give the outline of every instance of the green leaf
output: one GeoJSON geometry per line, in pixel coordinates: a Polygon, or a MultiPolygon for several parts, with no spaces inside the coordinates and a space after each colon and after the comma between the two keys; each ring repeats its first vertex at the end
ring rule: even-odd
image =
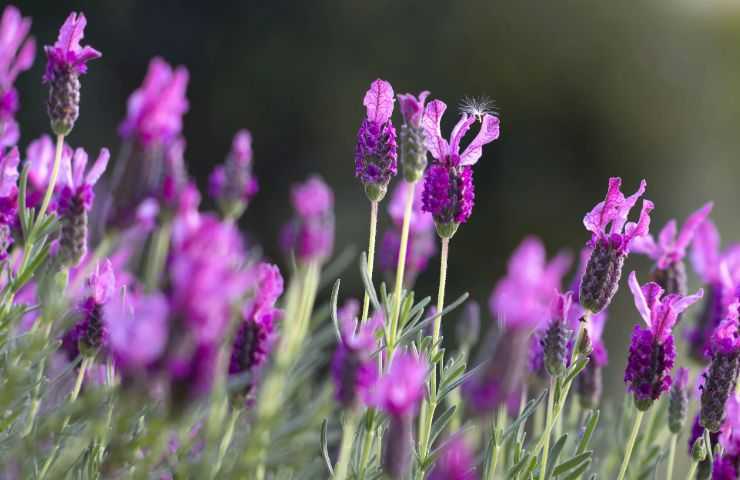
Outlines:
{"type": "Polygon", "coordinates": [[[361,253],[360,265],[360,269],[363,282],[365,289],[370,299],[373,304],[374,309],[380,310],[381,306],[378,299],[377,293],[368,274],[367,267],[367,257],[365,252],[361,253]]]}
{"type": "Polygon", "coordinates": [[[321,426],[321,448],[325,463],[330,474],[332,476],[334,475],[332,463],[328,451],[327,433],[328,427],[328,419],[323,419],[321,426]]]}
{"type": "Polygon", "coordinates": [[[530,460],[532,454],[525,453],[523,457],[518,461],[515,464],[509,471],[507,474],[507,478],[515,478],[521,470],[522,471],[527,464],[530,460]]]}
{"type": "Polygon", "coordinates": [[[517,430],[520,424],[528,419],[532,415],[548,393],[547,389],[544,389],[542,393],[535,399],[529,401],[527,405],[521,414],[508,426],[504,432],[504,439],[511,435],[511,433],[517,430]]]}
{"type": "Polygon", "coordinates": [[[449,423],[457,407],[454,405],[449,406],[438,418],[434,420],[430,440],[430,444],[433,445],[436,439],[445,429],[449,423]]]}
{"type": "Polygon", "coordinates": [[[599,421],[600,415],[600,411],[597,409],[590,412],[585,428],[584,432],[578,446],[576,453],[579,454],[584,452],[589,444],[594,431],[599,421]]]}
{"type": "Polygon", "coordinates": [[[591,459],[583,463],[577,468],[570,473],[570,474],[563,478],[563,480],[575,480],[581,477],[591,465],[591,459]]]}
{"type": "Polygon", "coordinates": [[[436,318],[447,314],[465,302],[470,295],[466,292],[459,297],[452,303],[446,307],[441,312],[426,318],[412,327],[403,332],[399,339],[399,344],[414,336],[417,332],[433,322],[436,318]]]}
{"type": "Polygon", "coordinates": [[[573,457],[566,461],[561,463],[553,469],[553,475],[556,476],[566,474],[578,468],[585,463],[590,463],[593,452],[591,451],[587,451],[573,457]]]}
{"type": "Polygon", "coordinates": [[[342,342],[340,326],[338,319],[338,302],[339,290],[341,282],[341,279],[337,279],[332,289],[330,301],[331,311],[331,316],[338,342],[342,342]]]}
{"type": "Polygon", "coordinates": [[[550,478],[552,471],[567,440],[568,434],[566,433],[561,436],[552,447],[550,450],[548,463],[547,467],[546,478],[550,478]]]}

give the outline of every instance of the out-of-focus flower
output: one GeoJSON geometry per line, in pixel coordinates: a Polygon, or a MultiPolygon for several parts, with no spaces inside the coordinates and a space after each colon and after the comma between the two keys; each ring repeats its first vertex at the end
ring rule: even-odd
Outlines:
{"type": "Polygon", "coordinates": [[[669,400],[668,420],[669,428],[672,433],[677,434],[682,430],[688,413],[689,399],[689,391],[688,387],[689,375],[689,369],[682,367],[677,369],[673,379],[669,400]]]}
{"type": "Polygon", "coordinates": [[[389,180],[397,173],[397,155],[396,132],[391,120],[395,100],[392,86],[385,80],[377,79],[372,83],[363,100],[363,104],[366,108],[367,116],[363,121],[358,132],[355,153],[355,176],[363,183],[367,195],[371,202],[376,202],[382,200],[386,193],[389,180]]]}
{"type": "Polygon", "coordinates": [[[35,39],[28,35],[31,27],[31,19],[27,17],[22,17],[21,12],[13,6],[9,5],[4,8],[0,24],[0,148],[11,146],[17,143],[19,136],[19,128],[14,116],[19,107],[18,93],[14,86],[15,81],[19,74],[27,70],[32,66],[35,56],[35,39]]]}
{"type": "Polygon", "coordinates": [[[473,454],[467,445],[462,434],[457,434],[446,442],[441,453],[429,475],[428,480],[476,480],[475,468],[476,462],[473,454]]]}
{"type": "Polygon", "coordinates": [[[416,182],[423,176],[427,163],[427,149],[425,143],[425,134],[422,124],[426,99],[429,95],[429,91],[422,91],[417,97],[410,93],[398,95],[399,107],[404,120],[400,133],[401,159],[404,179],[408,182],[416,182]]]}
{"type": "Polygon", "coordinates": [[[663,295],[663,290],[657,283],[650,282],[641,287],[634,271],[629,276],[629,286],[634,298],[636,308],[649,328],[643,328],[636,324],[632,337],[627,365],[623,379],[634,396],[637,409],[647,410],[662,393],[668,391],[671,385],[670,373],[673,367],[675,358],[675,349],[672,330],[677,320],[678,315],[704,296],[701,289],[696,294],[685,296],[674,294],[663,295]]]}
{"type": "Polygon", "coordinates": [[[61,28],[57,41],[53,46],[44,46],[47,57],[47,64],[44,76],[44,82],[48,83],[50,88],[48,103],[48,111],[53,132],[58,135],[67,135],[72,129],[79,115],[80,89],[79,75],[87,73],[87,62],[101,57],[102,53],[89,46],[81,46],[80,43],[84,36],[86,21],[84,14],[71,12],[61,28]]]}
{"type": "Polygon", "coordinates": [[[740,370],[740,333],[738,325],[737,303],[730,309],[731,313],[715,330],[710,340],[711,363],[708,371],[705,375],[705,381],[702,387],[701,402],[701,425],[713,433],[719,431],[725,418],[726,412],[725,406],[728,400],[734,393],[740,370]]]}
{"type": "Polygon", "coordinates": [[[568,320],[572,306],[572,292],[567,292],[564,294],[557,294],[553,300],[550,315],[551,319],[546,329],[542,338],[542,342],[544,361],[544,365],[548,373],[552,376],[560,376],[564,374],[566,366],[567,345],[570,334],[568,327],[568,320]]]}
{"type": "Polygon", "coordinates": [[[252,174],[252,137],[248,130],[240,130],[235,135],[230,152],[223,165],[216,167],[209,178],[209,193],[219,204],[223,214],[231,218],[238,218],[258,191],[258,185],[256,177],[252,174]]]}
{"type": "Polygon", "coordinates": [[[638,223],[626,222],[630,211],[645,191],[646,183],[643,179],[639,188],[635,194],[625,197],[621,191],[621,178],[613,177],[609,179],[609,186],[605,200],[599,203],[585,215],[583,222],[587,230],[593,234],[587,245],[593,250],[580,283],[579,303],[586,309],[595,314],[607,307],[616,293],[621,275],[623,264],[633,242],[637,238],[649,234],[650,214],[654,207],[653,203],[644,199],[638,223]]]}
{"type": "Polygon", "coordinates": [[[7,260],[9,250],[13,242],[12,229],[16,222],[18,206],[18,172],[19,156],[18,149],[15,147],[4,152],[0,149],[0,261],[7,260]]]}
{"type": "Polygon", "coordinates": [[[460,142],[476,120],[476,116],[468,116],[464,112],[452,132],[449,143],[441,135],[441,119],[447,107],[443,101],[435,100],[426,105],[423,121],[427,149],[435,161],[426,171],[424,183],[423,202],[423,209],[433,215],[439,235],[444,238],[452,237],[460,223],[465,223],[471,215],[474,201],[474,191],[472,167],[481,158],[483,146],[499,138],[499,118],[486,113],[481,119],[481,127],[477,135],[461,153],[460,142]]]}
{"type": "Polygon", "coordinates": [[[333,192],[319,176],[313,176],[303,183],[295,185],[292,190],[291,199],[296,216],[283,229],[281,233],[281,246],[286,253],[293,252],[297,260],[304,263],[315,261],[322,262],[330,256],[333,248],[334,238],[334,199],[333,192]]]}

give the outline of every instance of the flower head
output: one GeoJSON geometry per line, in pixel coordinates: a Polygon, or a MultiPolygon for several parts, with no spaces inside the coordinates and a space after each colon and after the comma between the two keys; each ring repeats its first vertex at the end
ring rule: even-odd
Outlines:
{"type": "Polygon", "coordinates": [[[412,184],[422,178],[427,164],[427,149],[425,143],[425,134],[422,123],[425,107],[425,102],[429,94],[429,91],[422,91],[417,97],[410,93],[398,95],[399,107],[404,121],[400,130],[401,161],[404,179],[412,184]]]}
{"type": "Polygon", "coordinates": [[[182,128],[182,117],[187,111],[189,106],[185,95],[189,78],[187,69],[181,66],[173,68],[161,58],[157,57],[151,60],[143,84],[129,97],[127,105],[127,116],[119,128],[120,135],[126,139],[135,139],[140,145],[147,147],[157,144],[166,144],[179,136],[182,128]]]}
{"type": "Polygon", "coordinates": [[[428,361],[410,352],[399,352],[393,358],[387,372],[380,378],[370,393],[370,404],[382,410],[390,416],[399,418],[413,415],[425,393],[426,383],[425,383],[429,368],[428,361]]]}
{"type": "Polygon", "coordinates": [[[106,170],[110,156],[108,149],[102,148],[96,160],[88,170],[87,168],[88,156],[84,149],[79,148],[74,151],[73,157],[63,157],[60,169],[60,179],[61,191],[59,201],[59,212],[63,215],[75,207],[74,202],[80,202],[80,206],[88,212],[91,208],[94,197],[93,188],[106,170]]]}
{"type": "Polygon", "coordinates": [[[399,107],[405,123],[414,128],[420,128],[424,112],[425,102],[430,93],[429,91],[423,91],[419,93],[418,97],[411,93],[401,94],[397,95],[399,103],[399,107]]]}
{"type": "Polygon", "coordinates": [[[476,462],[473,454],[467,445],[462,434],[457,434],[446,442],[443,448],[440,456],[436,462],[428,478],[430,480],[473,480],[476,478],[475,471],[475,466],[476,462]]]}
{"type": "Polygon", "coordinates": [[[573,293],[569,291],[562,295],[556,291],[551,306],[551,319],[542,337],[543,357],[545,367],[548,373],[553,376],[560,376],[565,373],[567,348],[570,335],[568,328],[568,321],[571,309],[573,305],[572,300],[573,293]]]}
{"type": "Polygon", "coordinates": [[[87,72],[87,62],[101,57],[102,53],[89,46],[81,46],[80,43],[84,36],[86,21],[85,14],[72,12],[67,18],[60,30],[58,38],[54,45],[44,47],[48,59],[44,78],[44,82],[52,82],[58,75],[72,72],[78,75],[87,72]]]}
{"type": "Polygon", "coordinates": [[[322,261],[329,257],[333,248],[334,236],[334,216],[333,212],[334,200],[333,192],[319,176],[310,177],[306,182],[294,186],[291,193],[291,199],[296,215],[292,221],[284,227],[281,236],[281,246],[285,252],[294,252],[299,261],[306,262],[315,260],[322,261]]]}
{"type": "Polygon", "coordinates": [[[668,419],[669,428],[672,433],[677,434],[681,431],[685,422],[688,412],[689,400],[690,392],[688,388],[689,376],[689,370],[683,367],[679,367],[673,377],[669,400],[668,419]]]}
{"type": "Polygon", "coordinates": [[[225,214],[238,217],[258,191],[258,183],[252,172],[252,137],[248,130],[239,130],[233,140],[231,151],[223,165],[216,167],[209,179],[209,194],[218,201],[225,214]]]}
{"type": "Polygon", "coordinates": [[[33,37],[28,36],[31,25],[31,19],[22,16],[19,10],[9,4],[3,11],[0,21],[0,148],[15,145],[19,137],[19,129],[14,116],[19,107],[18,93],[13,86],[18,75],[32,66],[35,56],[35,41],[33,37]]]}
{"type": "Polygon", "coordinates": [[[385,194],[389,180],[397,173],[397,154],[396,131],[391,120],[395,100],[392,86],[385,80],[377,79],[372,83],[363,100],[363,104],[366,108],[367,116],[360,126],[355,153],[355,176],[361,180],[371,201],[380,201],[385,194]]]}

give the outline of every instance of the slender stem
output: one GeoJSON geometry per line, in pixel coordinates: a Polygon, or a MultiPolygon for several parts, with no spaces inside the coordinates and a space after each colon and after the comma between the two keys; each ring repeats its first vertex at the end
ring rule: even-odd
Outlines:
{"type": "Polygon", "coordinates": [[[695,460],[692,459],[690,469],[688,474],[686,478],[689,480],[693,480],[696,476],[696,472],[698,467],[699,462],[695,460]]]}
{"type": "Polygon", "coordinates": [[[678,434],[672,434],[670,441],[669,455],[667,463],[666,480],[671,480],[673,477],[673,473],[678,434]]]}
{"type": "Polygon", "coordinates": [[[502,406],[498,409],[496,422],[494,426],[494,441],[492,442],[491,463],[488,471],[486,475],[486,480],[495,480],[495,473],[499,459],[500,447],[498,443],[501,439],[497,437],[499,432],[503,432],[506,420],[506,408],[502,406]]]}
{"type": "Polygon", "coordinates": [[[402,292],[405,275],[405,269],[411,216],[412,212],[414,193],[416,183],[407,183],[407,193],[398,255],[393,300],[393,310],[391,316],[391,329],[392,335],[391,339],[393,348],[389,349],[389,358],[391,358],[393,350],[397,338],[400,319],[401,299],[402,292]]]}
{"type": "MultiPolygon", "coordinates": [[[[550,431],[546,430],[544,440],[544,444],[542,453],[542,457],[539,480],[544,480],[547,472],[550,441],[551,436],[550,431]]],[[[552,376],[550,379],[550,384],[548,392],[548,397],[546,415],[547,422],[550,423],[553,413],[555,385],[557,380],[552,376]]]]}
{"type": "MultiPolygon", "coordinates": [[[[370,280],[372,280],[374,265],[375,248],[377,231],[378,202],[371,202],[369,234],[367,262],[367,273],[370,280]]],[[[368,292],[365,290],[362,312],[361,323],[365,323],[368,317],[369,311],[369,304],[370,300],[368,292]]]]}
{"type": "Polygon", "coordinates": [[[159,284],[160,278],[164,269],[170,242],[171,232],[171,221],[166,219],[160,227],[156,231],[153,238],[149,256],[145,269],[145,284],[147,291],[152,291],[156,290],[159,284]]]}
{"type": "Polygon", "coordinates": [[[704,441],[706,446],[707,456],[709,460],[710,464],[714,465],[714,458],[713,447],[709,430],[705,428],[703,433],[704,441]]]}
{"type": "Polygon", "coordinates": [[[636,418],[632,430],[630,434],[617,480],[623,480],[625,476],[639,431],[644,415],[644,411],[638,410],[636,418]]]}
{"type": "Polygon", "coordinates": [[[37,219],[43,218],[50,203],[51,199],[56,183],[59,171],[64,143],[64,135],[57,135],[57,140],[54,161],[46,192],[41,205],[37,219]]]}
{"type": "Polygon", "coordinates": [[[358,415],[354,412],[349,412],[344,423],[341,443],[337,462],[334,471],[333,480],[345,480],[349,469],[349,465],[352,454],[352,450],[356,431],[358,423],[358,415]]]}
{"type": "MultiPolygon", "coordinates": [[[[426,460],[430,450],[430,438],[432,425],[437,402],[437,370],[436,365],[432,367],[429,377],[429,401],[425,400],[423,403],[420,417],[419,446],[419,455],[422,460],[426,460]]],[[[449,238],[442,238],[441,243],[441,251],[439,285],[437,303],[437,313],[441,312],[444,307],[448,255],[449,249],[449,238]]],[[[440,333],[442,315],[435,317],[433,335],[432,350],[430,353],[430,358],[434,358],[438,350],[438,344],[440,333]]]]}
{"type": "Polygon", "coordinates": [[[360,460],[358,475],[358,480],[365,480],[365,476],[371,448],[374,442],[375,432],[374,425],[371,425],[370,428],[366,428],[363,436],[362,443],[362,448],[360,460]]]}
{"type": "Polygon", "coordinates": [[[224,432],[223,437],[219,445],[217,457],[216,461],[212,470],[212,478],[217,478],[227,451],[230,445],[238,418],[240,414],[240,409],[236,408],[233,408],[225,431],[224,432]]]}

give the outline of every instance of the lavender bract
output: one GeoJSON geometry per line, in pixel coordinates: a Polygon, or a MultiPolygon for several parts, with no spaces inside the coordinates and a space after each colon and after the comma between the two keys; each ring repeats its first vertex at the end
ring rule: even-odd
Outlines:
{"type": "Polygon", "coordinates": [[[713,334],[710,343],[710,349],[712,360],[708,371],[705,375],[705,381],[702,388],[701,401],[701,425],[711,432],[719,431],[725,418],[726,412],[725,406],[728,400],[735,390],[740,370],[740,334],[738,323],[737,305],[730,310],[734,312],[731,316],[722,321],[713,334]]]}
{"type": "Polygon", "coordinates": [[[607,307],[617,291],[624,261],[628,254],[633,240],[648,233],[650,221],[650,213],[654,207],[653,203],[644,199],[638,223],[627,222],[628,214],[647,187],[643,179],[636,193],[626,198],[620,190],[622,180],[616,176],[609,179],[609,186],[605,200],[597,204],[583,219],[585,228],[593,234],[587,245],[592,251],[580,284],[579,303],[594,315],[607,307]]]}
{"type": "Polygon", "coordinates": [[[678,315],[704,296],[701,289],[696,294],[685,296],[674,294],[663,295],[663,289],[656,283],[650,282],[640,287],[634,271],[629,276],[629,286],[634,298],[635,306],[649,328],[643,328],[636,324],[632,337],[627,365],[624,376],[629,392],[633,393],[637,408],[646,411],[659,396],[670,389],[671,383],[670,371],[673,367],[676,355],[672,330],[677,320],[678,315]]]}
{"type": "Polygon", "coordinates": [[[481,119],[481,127],[477,135],[464,150],[460,153],[460,143],[462,139],[476,121],[476,117],[464,113],[452,131],[449,143],[441,135],[441,119],[447,107],[443,101],[435,100],[426,105],[423,121],[427,149],[435,160],[426,170],[423,195],[423,210],[432,213],[438,233],[443,239],[452,237],[460,224],[466,222],[471,215],[474,201],[474,190],[472,166],[481,158],[483,146],[499,138],[499,118],[485,113],[481,119]]]}
{"type": "Polygon", "coordinates": [[[19,96],[14,84],[19,74],[29,69],[33,64],[35,57],[35,39],[29,35],[31,24],[31,19],[27,17],[22,17],[21,12],[9,4],[3,11],[0,21],[0,71],[0,148],[12,146],[16,144],[19,138],[19,128],[14,116],[19,107],[19,96]]]}
{"type": "Polygon", "coordinates": [[[390,179],[397,173],[397,154],[396,131],[391,120],[395,100],[392,86],[385,80],[377,79],[372,83],[363,100],[363,104],[366,108],[367,115],[361,125],[357,135],[357,142],[355,150],[355,175],[364,185],[366,194],[372,203],[384,199],[390,179]]]}
{"type": "Polygon", "coordinates": [[[84,36],[86,21],[85,14],[72,12],[65,21],[60,30],[58,38],[54,45],[44,47],[47,58],[47,64],[44,76],[44,82],[49,84],[48,112],[51,122],[52,131],[58,135],[67,135],[72,129],[79,115],[80,89],[79,76],[87,72],[87,62],[101,57],[102,53],[89,46],[81,46],[80,43],[84,36]]]}

